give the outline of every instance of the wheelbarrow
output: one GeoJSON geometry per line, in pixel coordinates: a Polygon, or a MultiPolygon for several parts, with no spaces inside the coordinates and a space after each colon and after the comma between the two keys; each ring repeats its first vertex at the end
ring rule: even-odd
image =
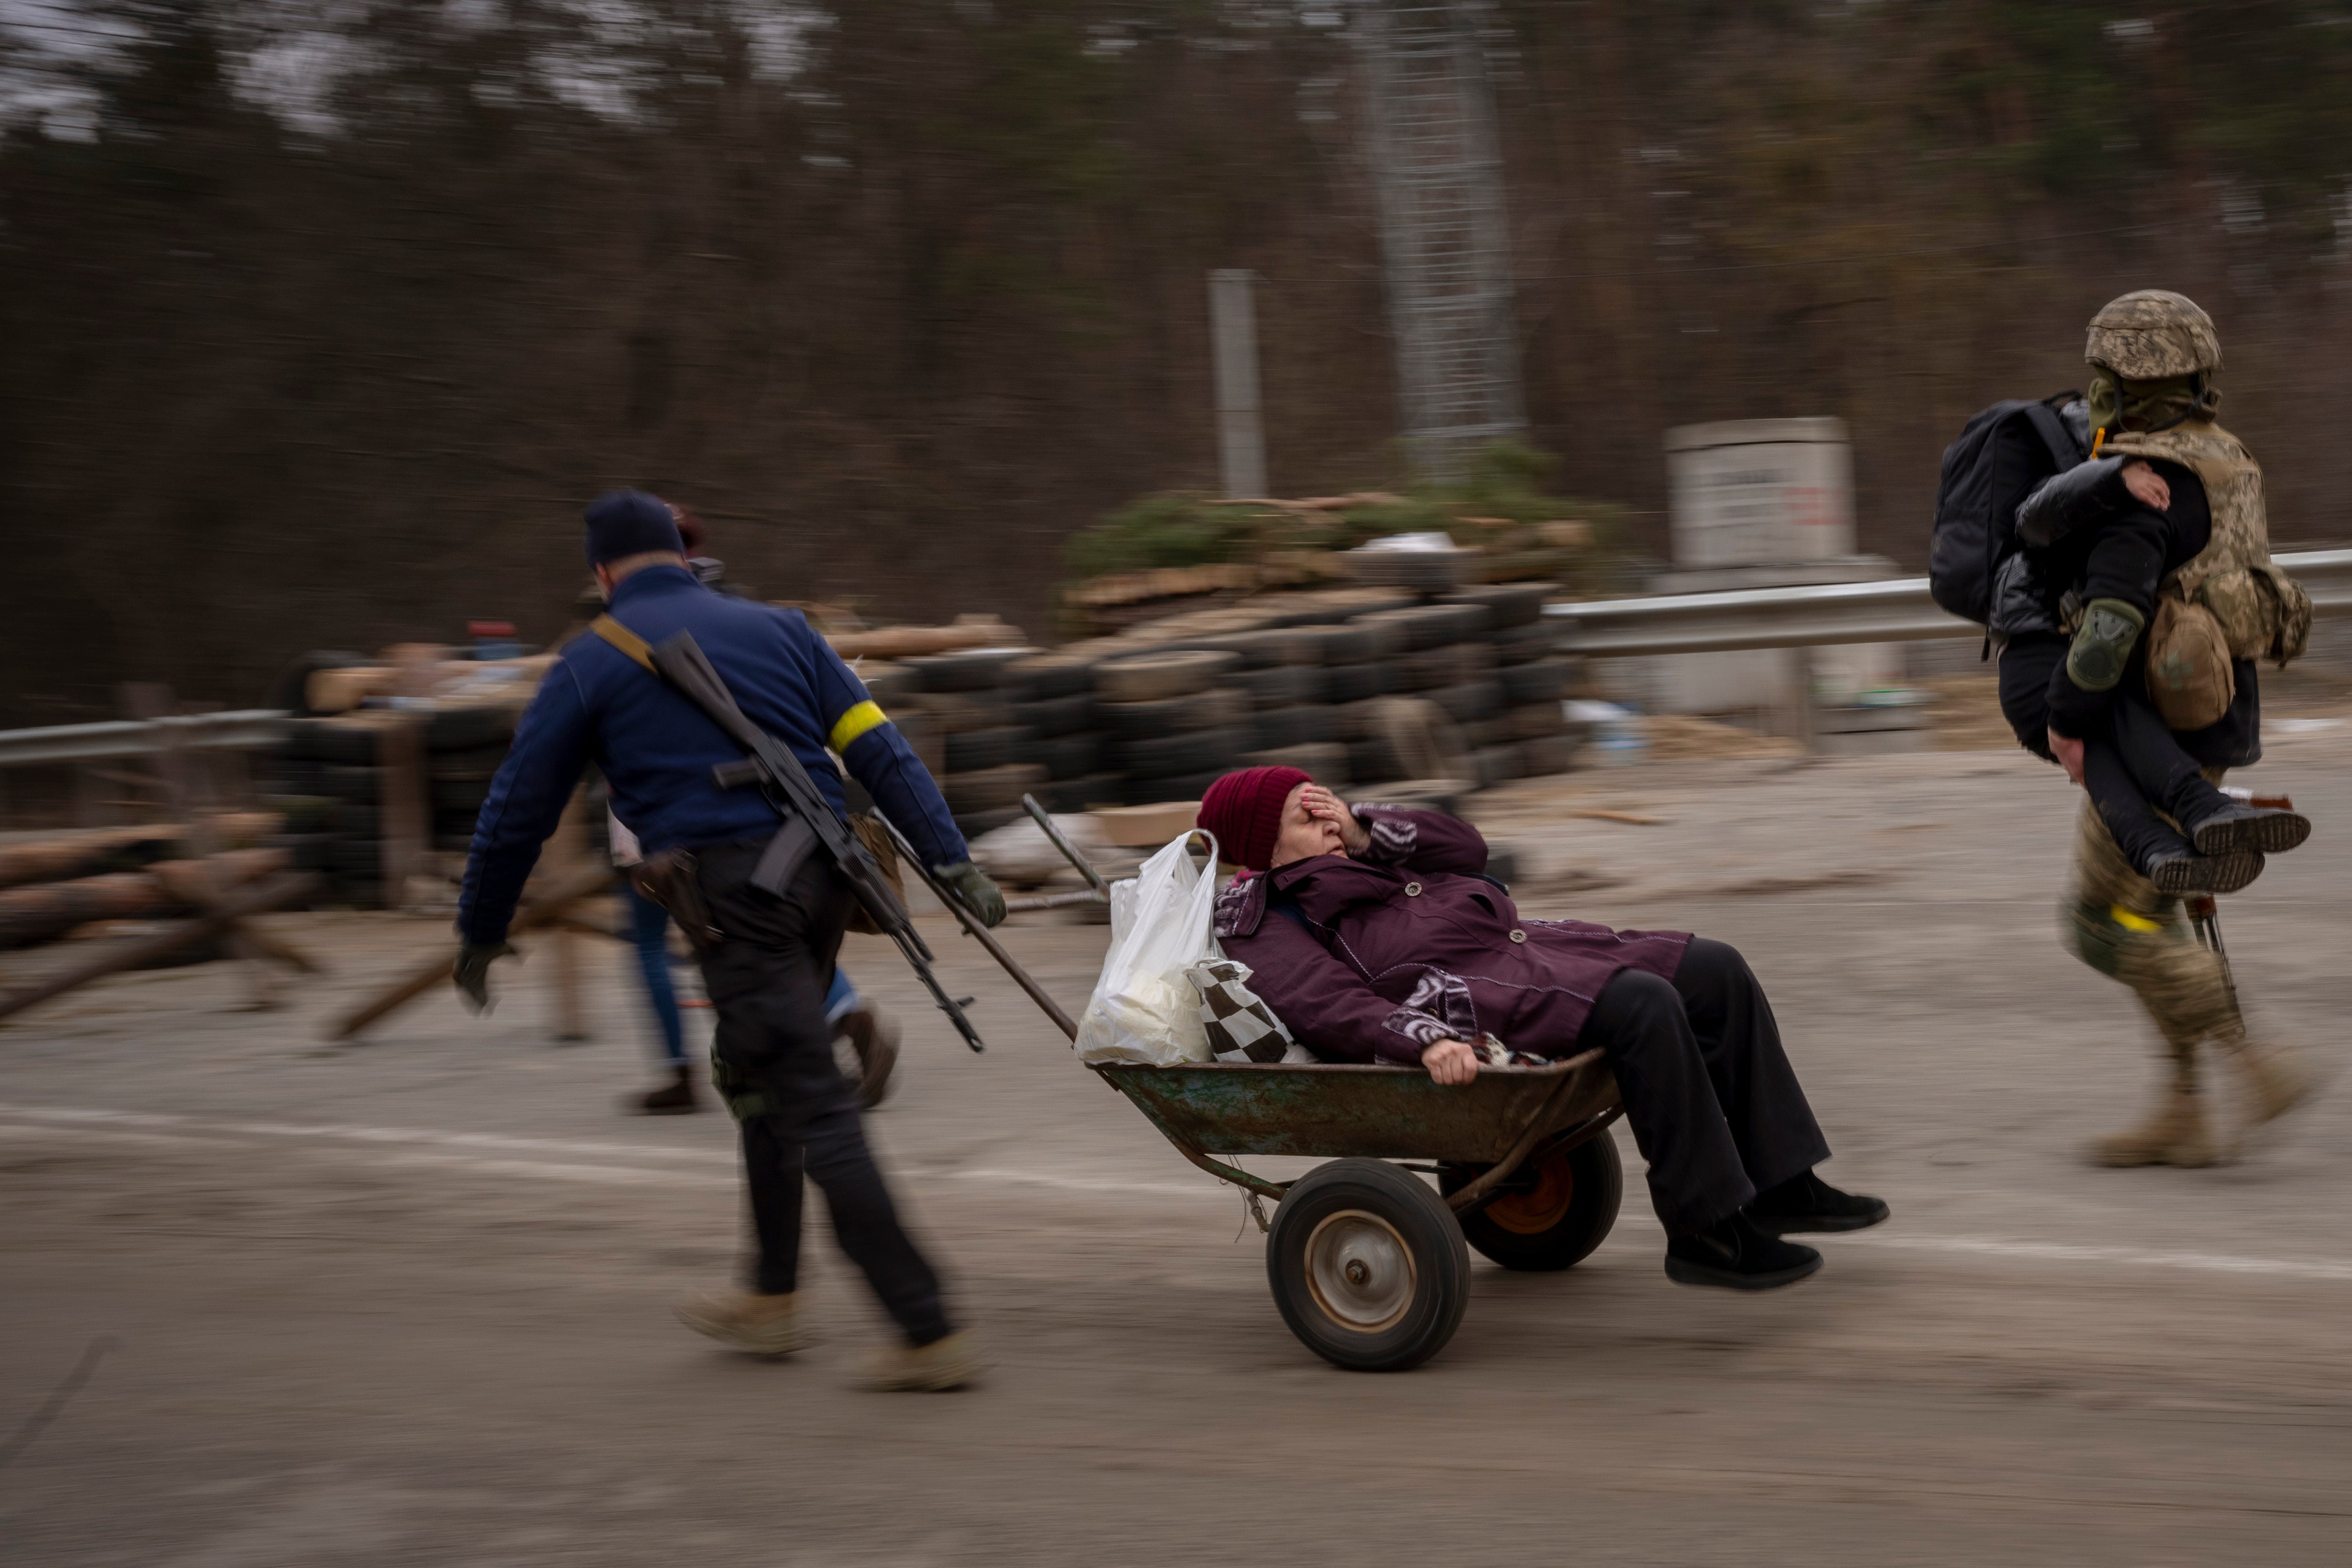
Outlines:
{"type": "Polygon", "coordinates": [[[1415,1068],[1333,1064],[1102,1065],[1090,1069],[1129,1100],[1193,1164],[1240,1188],[1267,1240],[1268,1283],[1285,1322],[1303,1343],[1337,1366],[1393,1372],[1420,1364],[1450,1342],[1466,1308],[1470,1247],[1509,1269],[1561,1270],[1585,1258],[1609,1233],[1619,1212],[1622,1173],[1613,1141],[1601,1134],[1622,1111],[1614,1079],[1593,1049],[1547,1068],[1484,1069],[1466,1086],[1444,1087],[1415,1068]],[[1290,1183],[1269,1181],[1212,1156],[1302,1155],[1328,1161],[1290,1183]],[[1277,1202],[1269,1225],[1259,1199],[1277,1202]]]}
{"type": "MultiPolygon", "coordinates": [[[[1607,1128],[1622,1111],[1615,1082],[1597,1048],[1545,1067],[1486,1068],[1465,1086],[1440,1086],[1417,1068],[1344,1064],[1097,1065],[1089,1069],[1134,1104],[1192,1164],[1239,1188],[1267,1242],[1267,1276],[1278,1311],[1299,1341],[1334,1364],[1353,1370],[1402,1371],[1424,1362],[1451,1341],[1467,1304],[1469,1247],[1509,1269],[1560,1271],[1585,1258],[1611,1231],[1621,1205],[1622,1169],[1607,1128]],[[1299,1155],[1328,1162],[1291,1182],[1266,1180],[1214,1156],[1299,1155]],[[1260,1200],[1277,1203],[1270,1223],[1260,1200]]],[[[908,864],[1051,1019],[1074,1041],[1076,1023],[908,854],[908,864]]],[[[1048,836],[1099,889],[1100,881],[1033,800],[1024,801],[1048,836]]]]}

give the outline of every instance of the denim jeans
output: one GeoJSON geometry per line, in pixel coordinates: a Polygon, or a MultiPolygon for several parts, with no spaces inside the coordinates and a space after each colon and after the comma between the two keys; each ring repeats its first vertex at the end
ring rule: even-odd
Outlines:
{"type": "Polygon", "coordinates": [[[687,1061],[680,1013],[672,976],[667,944],[668,913],[659,905],[644,899],[625,877],[621,882],[646,990],[660,1034],[663,1066],[673,1068],[685,1068],[687,1061]]]}

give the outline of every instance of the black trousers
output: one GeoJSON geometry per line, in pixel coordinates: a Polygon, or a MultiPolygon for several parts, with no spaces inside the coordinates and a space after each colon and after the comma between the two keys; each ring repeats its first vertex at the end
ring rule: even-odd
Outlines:
{"type": "Polygon", "coordinates": [[[1633,970],[1621,971],[1602,988],[1579,1037],[1579,1047],[1602,1048],[1614,1071],[1634,1139],[1648,1166],[1647,1178],[1654,1207],[1670,1236],[1688,1235],[1727,1217],[1764,1190],[1801,1174],[1831,1153],[1786,1056],[1768,999],[1742,955],[1729,944],[1694,937],[1672,982],[1633,970]]]}
{"type": "Polygon", "coordinates": [[[835,1237],[913,1344],[926,1344],[950,1332],[935,1274],[902,1228],[886,1185],[865,1141],[856,1096],[835,1064],[824,1000],[852,901],[847,883],[822,852],[812,856],[779,898],[751,887],[748,880],[762,846],[725,846],[698,853],[700,887],[721,940],[701,965],[717,1017],[714,1053],[724,1089],[738,1111],[746,1180],[757,1247],[750,1288],[761,1294],[783,1294],[796,1289],[804,1173],[824,1194],[835,1237]]]}
{"type": "MultiPolygon", "coordinates": [[[[2116,844],[2134,866],[2145,874],[2158,855],[2187,852],[2190,845],[2174,823],[2193,824],[2230,803],[2209,780],[2143,694],[2141,656],[2137,652],[2101,722],[2090,726],[2084,737],[2084,786],[2116,844]]],[[[2000,683],[2003,711],[2023,746],[2046,758],[2052,679],[2064,661],[2069,644],[2055,634],[2036,634],[2012,640],[2000,655],[2000,683]]]]}

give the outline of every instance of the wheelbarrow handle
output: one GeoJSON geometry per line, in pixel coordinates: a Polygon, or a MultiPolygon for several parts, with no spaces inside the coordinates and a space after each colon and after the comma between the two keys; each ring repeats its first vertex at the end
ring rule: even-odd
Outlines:
{"type": "Polygon", "coordinates": [[[1098,894],[1108,895],[1108,885],[1087,860],[1076,850],[1054,822],[1049,813],[1029,793],[1022,796],[1022,805],[1053,845],[1080,873],[1098,894]]]}
{"type": "Polygon", "coordinates": [[[877,809],[872,814],[884,824],[898,849],[902,864],[912,871],[972,938],[976,939],[1071,1041],[1075,1042],[1078,1026],[985,928],[932,875],[920,856],[890,820],[877,809]]]}

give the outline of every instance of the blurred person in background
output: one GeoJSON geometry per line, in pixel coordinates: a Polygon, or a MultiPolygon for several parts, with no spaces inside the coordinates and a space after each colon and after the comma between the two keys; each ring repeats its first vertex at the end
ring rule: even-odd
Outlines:
{"type": "Polygon", "coordinates": [[[829,854],[807,854],[776,884],[757,880],[761,859],[786,824],[765,791],[720,789],[712,769],[741,760],[740,749],[690,701],[638,662],[645,645],[689,633],[748,716],[788,747],[836,814],[845,808],[835,752],[933,866],[933,874],[974,917],[992,927],[1004,918],[1003,895],[974,864],[933,779],[855,676],[799,615],[712,593],[693,577],[671,510],[656,497],[626,489],[601,495],[585,511],[587,555],[610,606],[591,635],[568,642],[528,708],[478,819],[460,902],[454,984],[473,1010],[488,1006],[489,964],[513,951],[505,938],[524,882],[586,765],[601,765],[619,816],[686,888],[673,889],[711,934],[701,969],[715,1010],[714,1084],[737,1117],[756,1245],[747,1288],[707,1293],[678,1307],[682,1321],[732,1349],[772,1357],[814,1343],[796,1289],[804,1174],[823,1191],[837,1238],[898,1326],[899,1339],[867,1360],[862,1382],[877,1389],[940,1390],[969,1383],[982,1367],[971,1336],[950,1321],[936,1275],[907,1233],[865,1140],[855,1094],[835,1065],[824,1000],[855,895],[829,854]]]}
{"type": "MultiPolygon", "coordinates": [[[[673,978],[668,941],[670,920],[667,910],[638,891],[633,880],[625,875],[620,879],[620,889],[648,1002],[654,1016],[661,1051],[659,1066],[668,1080],[628,1102],[640,1113],[654,1115],[689,1114],[701,1109],[685,1047],[681,1011],[673,978]]],[[[636,837],[608,807],[607,832],[614,865],[625,868],[643,863],[643,856],[636,837]]]]}
{"type": "MultiPolygon", "coordinates": [[[[2210,806],[2224,772],[2261,759],[2257,657],[2285,662],[2301,652],[2310,619],[2309,598],[2271,563],[2261,468],[2243,445],[2217,422],[2221,348],[2211,318],[2179,293],[2149,289],[2124,294],[2094,314],[2087,331],[2089,447],[2095,461],[2147,465],[2155,482],[2117,501],[2137,522],[2134,573],[2156,584],[2152,602],[2135,602],[2098,563],[2113,529],[2073,526],[2053,530],[2041,514],[2055,514],[2099,472],[2095,461],[2048,481],[2018,510],[2020,534],[2045,545],[2023,552],[1991,629],[2001,639],[2000,674],[2004,710],[2047,709],[2046,737],[2020,730],[2021,743],[2063,766],[2072,782],[2119,799],[2134,793],[2129,778],[2100,780],[2101,748],[2084,743],[2130,721],[2169,726],[2165,752],[2194,773],[2166,793],[2168,808],[2200,797],[2210,806]]],[[[2103,1165],[2205,1165],[2227,1155],[2232,1138],[2216,1142],[2200,1091],[2198,1049],[2210,1039],[2248,1089],[2248,1126],[2276,1118],[2309,1096],[2315,1079],[2294,1054],[2249,1039],[2223,959],[2193,938],[2179,898],[2160,890],[2119,844],[2094,799],[2078,813],[2067,928],[2078,959],[2130,987],[2157,1027],[2170,1069],[2155,1110],[2140,1125],[2094,1141],[2089,1157],[2103,1165]]],[[[2302,818],[2233,806],[2229,815],[2262,825],[2302,818]]]]}

